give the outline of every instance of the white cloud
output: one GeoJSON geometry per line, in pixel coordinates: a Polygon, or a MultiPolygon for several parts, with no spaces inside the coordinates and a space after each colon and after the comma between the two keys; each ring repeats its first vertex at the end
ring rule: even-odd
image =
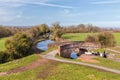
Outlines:
{"type": "Polygon", "coordinates": [[[0,22],[7,22],[12,21],[19,18],[19,19],[22,18],[26,18],[22,15],[24,15],[20,8],[27,6],[25,5],[30,5],[35,6],[33,5],[37,6],[36,5],[40,6],[38,5],[42,6],[46,6],[58,8],[69,9],[73,8],[73,7],[61,5],[53,4],[48,3],[53,0],[0,0],[0,19],[1,17],[0,22]]]}
{"type": "Polygon", "coordinates": [[[120,3],[120,0],[104,0],[102,1],[91,1],[91,4],[99,4],[101,5],[104,4],[102,5],[107,4],[113,4],[120,3]]]}
{"type": "Polygon", "coordinates": [[[32,4],[41,5],[53,7],[64,8],[68,9],[72,9],[73,7],[68,6],[58,5],[54,4],[44,3],[32,2],[33,3],[29,3],[32,4]]]}
{"type": "Polygon", "coordinates": [[[3,4],[1,5],[0,6],[16,7],[21,7],[22,6],[31,4],[36,5],[40,5],[53,7],[62,8],[74,8],[70,6],[60,5],[48,3],[49,2],[52,0],[0,0],[0,4],[3,4]]]}
{"type": "Polygon", "coordinates": [[[0,8],[0,22],[7,22],[12,21],[18,19],[19,19],[23,16],[22,11],[20,12],[21,11],[17,11],[15,12],[4,8],[0,8]]]}

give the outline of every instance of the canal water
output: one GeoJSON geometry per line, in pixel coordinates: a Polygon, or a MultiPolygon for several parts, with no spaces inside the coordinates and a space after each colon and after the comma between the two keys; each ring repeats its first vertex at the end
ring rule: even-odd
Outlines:
{"type": "Polygon", "coordinates": [[[37,48],[41,50],[47,50],[48,49],[47,45],[55,42],[51,40],[46,40],[41,42],[40,41],[37,45],[37,48]]]}

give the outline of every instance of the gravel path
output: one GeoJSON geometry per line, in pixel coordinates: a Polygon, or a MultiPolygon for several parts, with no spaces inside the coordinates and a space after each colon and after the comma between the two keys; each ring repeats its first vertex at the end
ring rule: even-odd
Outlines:
{"type": "Polygon", "coordinates": [[[41,57],[45,58],[58,61],[61,62],[63,62],[75,64],[86,66],[98,69],[110,72],[120,74],[120,70],[113,69],[105,67],[95,65],[81,62],[78,62],[66,60],[55,58],[56,53],[57,55],[57,50],[53,50],[55,51],[50,52],[44,56],[41,57]]]}

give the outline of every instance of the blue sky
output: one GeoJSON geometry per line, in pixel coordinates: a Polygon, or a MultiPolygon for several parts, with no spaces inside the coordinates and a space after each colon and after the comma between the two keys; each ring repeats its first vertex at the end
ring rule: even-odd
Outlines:
{"type": "Polygon", "coordinates": [[[96,25],[102,27],[120,27],[120,0],[0,0],[0,25],[10,25],[23,26],[36,25],[44,23],[49,24],[51,24],[55,22],[59,22],[63,25],[75,25],[83,23],[84,24],[91,24],[96,25]]]}

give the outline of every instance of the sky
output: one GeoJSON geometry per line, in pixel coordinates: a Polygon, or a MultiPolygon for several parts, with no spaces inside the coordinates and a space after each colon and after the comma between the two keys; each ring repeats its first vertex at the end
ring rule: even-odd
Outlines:
{"type": "Polygon", "coordinates": [[[120,0],[0,0],[0,25],[20,26],[27,26],[38,25],[44,23],[48,24],[48,25],[58,22],[62,25],[70,25],[87,24],[92,24],[101,27],[120,27],[120,0]]]}

